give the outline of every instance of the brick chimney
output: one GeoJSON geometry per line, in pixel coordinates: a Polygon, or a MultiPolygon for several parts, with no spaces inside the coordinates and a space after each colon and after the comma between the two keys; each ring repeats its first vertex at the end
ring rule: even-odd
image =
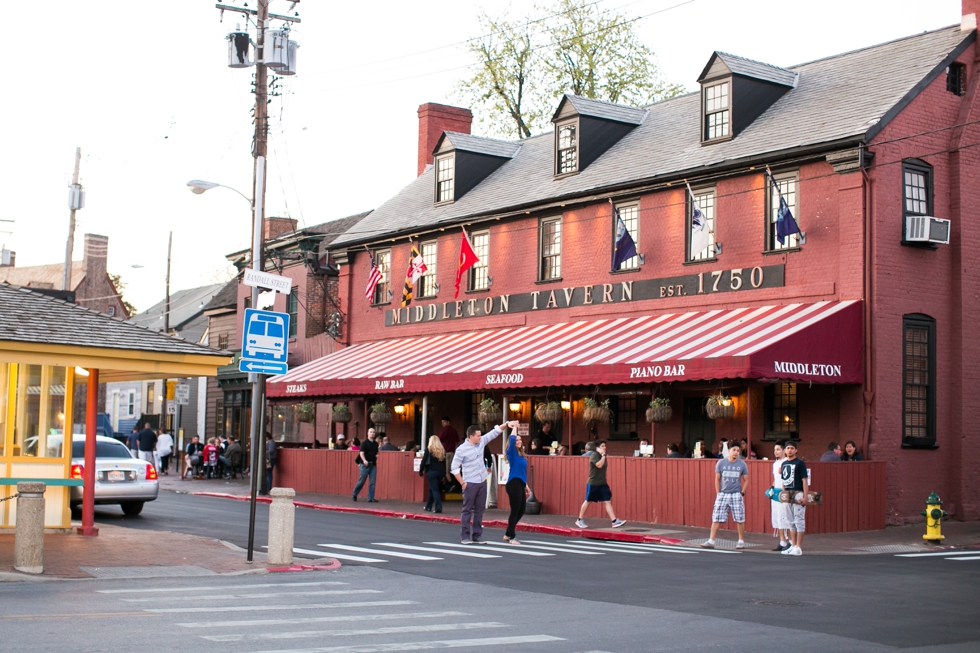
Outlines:
{"type": "Polygon", "coordinates": [[[297,225],[297,220],[288,218],[276,217],[266,217],[263,221],[264,240],[274,239],[285,234],[296,231],[297,225]]]}
{"type": "Polygon", "coordinates": [[[109,238],[105,236],[93,234],[84,234],[84,247],[83,266],[87,277],[91,279],[100,279],[107,274],[106,265],[109,238]]]}
{"type": "Polygon", "coordinates": [[[962,10],[961,31],[971,31],[976,30],[980,19],[980,0],[962,0],[962,10]]]}
{"type": "Polygon", "coordinates": [[[427,165],[433,163],[432,152],[443,132],[448,131],[470,134],[473,116],[469,109],[431,103],[420,105],[418,112],[419,119],[418,152],[418,173],[419,177],[425,170],[427,165]]]}

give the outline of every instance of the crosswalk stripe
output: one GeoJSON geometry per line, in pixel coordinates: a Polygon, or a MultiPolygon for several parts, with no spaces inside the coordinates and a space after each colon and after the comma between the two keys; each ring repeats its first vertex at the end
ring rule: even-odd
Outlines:
{"type": "Polygon", "coordinates": [[[246,594],[231,593],[218,595],[192,595],[176,597],[159,597],[132,599],[118,599],[123,602],[153,602],[164,601],[168,599],[178,599],[182,601],[222,600],[239,599],[260,599],[299,596],[320,596],[350,594],[373,593],[375,590],[345,590],[324,590],[300,592],[277,592],[246,594]]]}
{"type": "Polygon", "coordinates": [[[383,543],[372,543],[376,546],[384,546],[412,550],[435,552],[448,555],[453,555],[466,557],[483,558],[499,558],[502,556],[496,555],[472,552],[470,551],[464,551],[444,550],[435,548],[401,544],[397,543],[383,543]]]}
{"type": "MultiPolygon", "coordinates": [[[[373,563],[386,563],[388,560],[371,558],[330,552],[329,556],[334,558],[356,562],[373,563]]],[[[324,557],[325,552],[300,548],[294,548],[292,552],[301,554],[310,555],[319,558],[324,557]]]]}
{"type": "MultiPolygon", "coordinates": [[[[190,613],[213,612],[242,612],[296,610],[301,609],[320,609],[357,607],[355,608],[394,605],[406,605],[418,603],[414,601],[388,602],[381,601],[377,602],[349,602],[318,604],[279,605],[239,606],[220,606],[165,608],[146,608],[143,612],[164,614],[165,613],[190,613]]],[[[375,593],[384,593],[378,590],[364,590],[375,593]]]]}
{"type": "MultiPolygon", "coordinates": [[[[520,555],[540,557],[551,556],[556,555],[552,553],[548,553],[517,550],[516,547],[512,549],[496,549],[500,551],[520,555]]],[[[476,545],[466,545],[453,543],[435,542],[424,542],[427,544],[438,546],[458,548],[464,548],[468,549],[476,545]]]]}
{"type": "Polygon", "coordinates": [[[442,558],[416,554],[388,551],[363,547],[339,544],[333,544],[329,543],[325,544],[317,544],[317,546],[326,548],[365,553],[379,554],[402,558],[424,561],[444,560],[442,558]]]}
{"type": "MultiPolygon", "coordinates": [[[[594,545],[578,544],[567,544],[567,546],[588,550],[601,551],[605,553],[617,552],[630,554],[643,555],[650,555],[652,552],[627,549],[619,549],[611,550],[607,548],[594,545]]],[[[537,544],[549,544],[548,542],[535,540],[526,540],[527,542],[537,544]]]]}
{"type": "MultiPolygon", "coordinates": [[[[184,622],[175,624],[185,628],[216,628],[221,627],[232,628],[297,624],[322,623],[341,621],[364,620],[391,620],[415,618],[437,618],[467,616],[472,614],[454,611],[443,612],[399,613],[364,614],[360,611],[355,615],[336,615],[324,617],[297,617],[282,619],[271,619],[259,620],[255,619],[241,620],[228,620],[201,622],[184,622]]],[[[415,605],[417,601],[396,600],[394,601],[370,601],[345,604],[345,606],[360,609],[367,607],[389,607],[415,605]]]]}
{"type": "Polygon", "coordinates": [[[978,553],[975,549],[971,551],[946,551],[940,552],[918,553],[896,554],[896,557],[906,557],[910,558],[925,557],[941,557],[958,556],[975,555],[978,553]]]}
{"type": "MultiPolygon", "coordinates": [[[[571,548],[565,548],[558,546],[547,546],[521,543],[520,546],[523,548],[548,551],[553,551],[577,554],[582,555],[604,555],[604,553],[592,551],[579,550],[571,548]]],[[[502,542],[488,542],[488,545],[504,547],[513,547],[514,545],[502,542]]]]}
{"type": "Polygon", "coordinates": [[[360,644],[349,646],[308,648],[288,650],[262,651],[256,653],[386,653],[402,651],[413,651],[472,647],[479,646],[501,646],[523,644],[565,641],[563,638],[546,635],[529,635],[504,637],[463,639],[453,640],[440,640],[424,642],[419,641],[370,645],[360,644]]]}
{"type": "Polygon", "coordinates": [[[963,561],[980,560],[980,556],[964,556],[960,557],[949,557],[945,559],[951,560],[958,561],[963,561]]]}
{"type": "Polygon", "coordinates": [[[569,541],[565,544],[572,546],[587,546],[598,549],[620,552],[638,552],[647,553],[660,552],[690,554],[691,553],[701,553],[700,549],[695,550],[691,548],[677,547],[678,548],[664,547],[654,548],[648,545],[635,543],[615,542],[609,542],[590,540],[587,543],[583,542],[575,542],[569,541]]]}
{"type": "Polygon", "coordinates": [[[507,627],[507,624],[496,622],[467,622],[463,623],[452,623],[385,627],[372,629],[351,629],[264,633],[260,634],[204,635],[199,637],[207,640],[219,642],[291,639],[297,639],[317,637],[339,637],[415,633],[443,632],[448,631],[498,628],[507,627]]]}
{"type": "MultiPolygon", "coordinates": [[[[216,586],[209,586],[205,587],[185,587],[163,588],[128,589],[96,590],[97,593],[111,594],[128,593],[173,592],[210,591],[216,589],[216,586]]],[[[236,590],[245,589],[257,589],[275,587],[291,587],[312,586],[335,585],[347,585],[350,583],[337,581],[322,581],[318,582],[296,582],[237,585],[232,588],[236,590]]]]}

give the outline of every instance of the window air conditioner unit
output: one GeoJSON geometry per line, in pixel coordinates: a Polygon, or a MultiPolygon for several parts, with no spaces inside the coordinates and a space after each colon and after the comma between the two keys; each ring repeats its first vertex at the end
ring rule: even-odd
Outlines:
{"type": "Polygon", "coordinates": [[[930,216],[906,216],[905,241],[910,242],[923,242],[949,244],[950,228],[950,220],[940,219],[930,216]]]}

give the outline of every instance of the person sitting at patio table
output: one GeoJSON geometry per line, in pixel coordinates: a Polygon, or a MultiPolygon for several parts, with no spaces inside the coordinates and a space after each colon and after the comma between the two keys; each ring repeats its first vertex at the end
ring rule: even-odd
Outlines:
{"type": "Polygon", "coordinates": [[[846,441],[844,448],[844,452],[840,455],[841,461],[863,461],[864,459],[862,455],[858,451],[854,442],[852,441],[846,441]]]}

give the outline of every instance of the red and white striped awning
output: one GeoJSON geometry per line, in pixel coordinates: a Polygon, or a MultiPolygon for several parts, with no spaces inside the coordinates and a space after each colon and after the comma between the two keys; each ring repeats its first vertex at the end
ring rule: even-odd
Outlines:
{"type": "Polygon", "coordinates": [[[821,383],[860,383],[862,379],[862,314],[860,300],[755,307],[550,324],[527,327],[471,331],[426,337],[396,338],[351,346],[271,379],[267,387],[269,397],[334,396],[612,384],[647,384],[653,382],[716,379],[769,379],[821,383]]]}

